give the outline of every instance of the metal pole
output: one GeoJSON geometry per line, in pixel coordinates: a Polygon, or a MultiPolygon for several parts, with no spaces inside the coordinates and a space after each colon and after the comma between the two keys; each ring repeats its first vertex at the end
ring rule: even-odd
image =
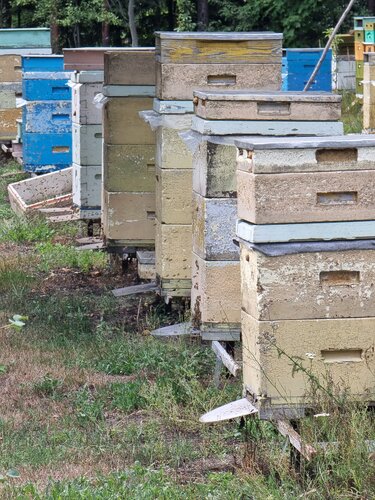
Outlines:
{"type": "Polygon", "coordinates": [[[305,93],[309,89],[317,74],[331,45],[333,40],[337,33],[341,25],[350,11],[355,1],[356,0],[351,0],[342,15],[331,34],[324,49],[320,58],[315,68],[303,90],[305,93]]]}

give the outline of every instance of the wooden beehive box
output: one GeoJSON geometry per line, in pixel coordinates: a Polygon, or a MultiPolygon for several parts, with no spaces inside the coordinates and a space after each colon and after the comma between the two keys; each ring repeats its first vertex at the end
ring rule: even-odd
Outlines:
{"type": "Polygon", "coordinates": [[[156,52],[156,97],[165,100],[182,100],[191,99],[193,90],[201,88],[209,88],[214,89],[218,87],[235,89],[246,88],[262,88],[267,80],[268,85],[276,90],[281,87],[281,78],[282,34],[269,32],[257,33],[229,33],[185,32],[181,33],[171,32],[156,32],[155,48],[156,52]]]}
{"type": "Polygon", "coordinates": [[[120,51],[111,48],[110,52],[106,52],[104,59],[105,85],[121,85],[142,86],[155,85],[155,48],[140,48],[127,48],[120,51]]]}
{"type": "Polygon", "coordinates": [[[238,200],[238,214],[239,218],[255,224],[268,224],[325,222],[369,220],[373,217],[375,202],[371,186],[375,163],[372,159],[375,149],[375,140],[370,137],[352,135],[348,141],[346,137],[313,138],[269,139],[262,140],[254,138],[235,142],[244,152],[238,162],[237,180],[238,200]]]}
{"type": "Polygon", "coordinates": [[[323,92],[311,92],[251,91],[226,91],[220,92],[194,91],[194,110],[196,115],[206,120],[257,120],[294,121],[336,121],[341,119],[341,96],[336,94],[323,92]]]}

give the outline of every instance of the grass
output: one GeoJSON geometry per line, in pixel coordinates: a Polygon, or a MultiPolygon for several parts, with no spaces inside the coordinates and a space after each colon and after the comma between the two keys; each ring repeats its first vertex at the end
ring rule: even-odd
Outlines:
{"type": "MultiPolygon", "coordinates": [[[[112,277],[105,253],[76,250],[74,239],[80,229],[76,224],[56,227],[40,217],[22,218],[12,214],[6,199],[6,181],[0,176],[0,421],[0,497],[7,499],[181,499],[280,499],[375,498],[374,462],[365,442],[375,437],[373,418],[363,406],[344,401],[335,406],[329,398],[317,399],[316,412],[329,413],[330,417],[309,417],[303,421],[301,432],[306,442],[335,441],[340,444],[318,454],[310,464],[303,463],[300,472],[291,467],[288,448],[271,423],[250,419],[241,424],[238,420],[206,426],[199,423],[199,415],[241,396],[242,384],[222,376],[219,389],[213,385],[214,356],[209,348],[192,340],[160,341],[149,336],[150,330],[161,323],[180,320],[151,294],[141,297],[115,299],[109,291],[120,283],[117,275],[112,277]],[[26,326],[18,330],[6,327],[15,314],[27,316],[26,326]]],[[[343,100],[346,131],[361,130],[360,104],[345,93],[343,100]]],[[[15,173],[15,180],[21,175],[15,164],[0,168],[15,173]]]]}

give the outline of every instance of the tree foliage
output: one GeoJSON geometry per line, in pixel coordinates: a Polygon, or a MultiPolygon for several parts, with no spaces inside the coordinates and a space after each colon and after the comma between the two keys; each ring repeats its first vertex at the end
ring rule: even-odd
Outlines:
{"type": "MultiPolygon", "coordinates": [[[[324,31],[334,26],[349,0],[208,0],[208,31],[275,31],[284,33],[284,47],[312,47],[321,45],[324,40],[324,31]]],[[[59,27],[59,46],[102,45],[101,31],[102,23],[109,25],[110,45],[132,45],[132,38],[129,23],[129,13],[133,13],[129,6],[129,0],[0,0],[0,8],[3,24],[15,27],[40,26],[50,26],[54,24],[59,27]]],[[[134,19],[131,24],[133,36],[137,36],[140,45],[153,45],[155,30],[195,31],[198,24],[197,14],[204,0],[134,0],[134,19]]],[[[341,31],[352,28],[352,15],[366,15],[374,9],[373,0],[358,0],[355,8],[341,31]]]]}

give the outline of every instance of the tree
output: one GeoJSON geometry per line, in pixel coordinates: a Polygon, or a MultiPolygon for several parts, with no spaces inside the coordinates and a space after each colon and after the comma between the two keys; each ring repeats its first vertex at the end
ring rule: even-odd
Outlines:
{"type": "Polygon", "coordinates": [[[208,26],[209,21],[208,6],[208,0],[197,0],[197,23],[198,31],[206,31],[208,26]]]}

